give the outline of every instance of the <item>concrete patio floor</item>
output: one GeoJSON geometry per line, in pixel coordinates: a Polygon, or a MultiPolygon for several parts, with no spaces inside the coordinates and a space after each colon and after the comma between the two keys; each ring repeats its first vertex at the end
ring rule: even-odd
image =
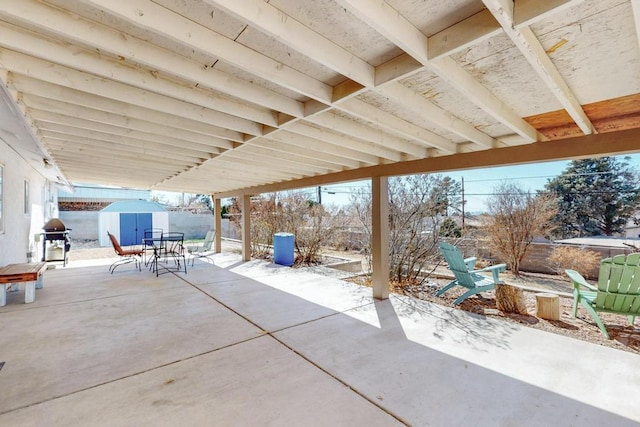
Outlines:
{"type": "Polygon", "coordinates": [[[187,273],[156,275],[125,265],[109,276],[106,266],[59,268],[45,272],[45,288],[37,290],[35,303],[24,304],[24,286],[9,295],[7,305],[0,308],[0,377],[0,426],[54,425],[117,425],[316,426],[468,425],[483,426],[565,426],[636,425],[640,420],[640,405],[636,402],[640,386],[640,358],[636,355],[395,295],[386,301],[373,301],[370,290],[307,270],[282,267],[260,261],[241,263],[238,255],[226,253],[214,256],[214,265],[198,261],[187,273]]]}

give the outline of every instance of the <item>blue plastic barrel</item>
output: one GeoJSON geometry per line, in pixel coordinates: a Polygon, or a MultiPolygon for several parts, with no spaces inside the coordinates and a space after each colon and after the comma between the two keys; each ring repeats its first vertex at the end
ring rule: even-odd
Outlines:
{"type": "Polygon", "coordinates": [[[279,265],[290,266],[294,265],[294,234],[281,232],[274,234],[273,245],[274,263],[279,265]]]}

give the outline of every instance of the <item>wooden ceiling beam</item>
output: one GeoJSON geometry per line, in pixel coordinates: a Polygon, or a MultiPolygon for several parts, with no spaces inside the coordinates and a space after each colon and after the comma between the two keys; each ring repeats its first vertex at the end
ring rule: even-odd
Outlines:
{"type": "MultiPolygon", "coordinates": [[[[336,108],[364,120],[370,121],[386,130],[418,143],[426,147],[435,148],[447,154],[455,153],[457,149],[457,145],[451,141],[439,135],[373,106],[354,97],[336,105],[336,108]]],[[[429,117],[428,113],[424,112],[423,117],[429,117]]],[[[390,86],[386,84],[382,90],[384,93],[384,88],[390,86]]],[[[441,127],[440,123],[434,127],[441,127]]],[[[406,100],[402,102],[406,104],[406,100]]]]}
{"type": "Polygon", "coordinates": [[[356,157],[360,159],[370,158],[370,156],[375,156],[381,159],[380,162],[384,160],[391,161],[402,161],[402,154],[396,150],[354,137],[347,135],[338,129],[336,131],[330,130],[330,126],[324,126],[321,121],[317,124],[321,127],[311,126],[312,120],[308,118],[306,123],[302,121],[287,127],[287,131],[322,141],[333,146],[344,147],[362,153],[365,157],[356,157]]]}
{"type": "Polygon", "coordinates": [[[320,168],[325,171],[321,172],[322,173],[333,172],[345,169],[343,164],[339,165],[333,162],[329,162],[321,159],[299,154],[291,150],[286,151],[276,149],[270,144],[265,139],[256,144],[251,144],[250,148],[244,151],[243,154],[248,153],[254,155],[263,157],[267,161],[271,160],[279,162],[288,162],[293,165],[298,165],[301,167],[305,167],[320,168]]]}
{"type": "Polygon", "coordinates": [[[164,49],[150,43],[100,24],[66,13],[59,9],[34,0],[23,0],[19,2],[11,2],[0,8],[0,16],[27,23],[33,29],[38,28],[79,45],[90,47],[147,67],[153,70],[158,70],[174,76],[199,83],[199,87],[206,87],[242,99],[249,99],[256,104],[297,117],[302,117],[304,109],[303,104],[277,93],[250,83],[238,78],[164,49]]]}
{"type": "Polygon", "coordinates": [[[325,175],[260,186],[251,187],[213,194],[217,198],[232,197],[244,194],[257,194],[367,179],[376,176],[395,176],[422,173],[441,173],[451,171],[542,162],[627,154],[640,152],[640,127],[630,130],[589,135],[552,141],[542,141],[530,144],[466,153],[368,167],[325,175]]]}
{"type": "Polygon", "coordinates": [[[240,20],[278,40],[282,44],[287,45],[323,65],[328,67],[365,87],[373,88],[374,84],[375,71],[374,67],[345,49],[312,30],[290,16],[286,15],[275,7],[263,1],[211,0],[204,1],[236,17],[240,20]]]}
{"type": "Polygon", "coordinates": [[[73,135],[67,135],[59,133],[47,131],[43,132],[42,141],[50,150],[65,151],[83,153],[90,156],[93,152],[106,154],[119,155],[129,155],[134,158],[156,160],[168,160],[193,164],[198,164],[205,160],[201,157],[186,154],[167,153],[157,150],[151,150],[136,146],[113,143],[113,142],[102,141],[98,144],[95,142],[87,141],[73,135]]]}
{"type": "Polygon", "coordinates": [[[30,110],[29,113],[33,120],[39,123],[47,123],[40,129],[52,129],[51,126],[56,126],[60,132],[67,127],[77,129],[94,132],[127,138],[138,141],[145,141],[156,144],[161,144],[195,152],[206,153],[208,156],[220,154],[221,150],[217,147],[204,145],[199,143],[194,143],[164,135],[151,134],[123,127],[90,121],[82,118],[67,116],[61,114],[41,111],[37,110],[30,110]]]}
{"type": "MultiPolygon", "coordinates": [[[[170,136],[176,139],[189,143],[199,144],[208,147],[216,147],[226,149],[233,149],[233,144],[220,138],[209,136],[148,121],[136,119],[122,115],[94,109],[89,107],[81,107],[71,104],[39,97],[27,94],[21,94],[20,99],[28,109],[60,115],[62,117],[72,117],[106,125],[114,126],[135,131],[143,132],[153,138],[170,136]]],[[[206,151],[214,151],[207,147],[206,151]]]]}
{"type": "Polygon", "coordinates": [[[429,101],[423,96],[398,82],[394,82],[385,85],[378,89],[383,94],[395,100],[395,101],[416,112],[420,112],[424,118],[435,126],[444,128],[476,144],[484,149],[496,147],[500,144],[499,141],[480,131],[472,125],[458,118],[429,101]]]}
{"type": "MultiPolygon", "coordinates": [[[[89,108],[109,113],[123,115],[128,118],[146,121],[158,125],[164,125],[182,131],[187,131],[201,134],[206,137],[240,142],[244,142],[244,133],[230,130],[201,121],[195,120],[201,117],[188,118],[142,107],[98,95],[88,93],[24,76],[11,74],[10,84],[16,87],[21,93],[25,102],[32,102],[33,97],[38,97],[40,102],[56,105],[57,101],[74,105],[77,109],[89,108]]],[[[223,148],[233,148],[231,144],[223,148]]]]}
{"type": "Polygon", "coordinates": [[[359,123],[337,115],[333,113],[324,113],[305,119],[308,121],[328,128],[335,131],[360,139],[368,141],[381,147],[387,147],[409,156],[414,157],[425,157],[429,155],[426,148],[391,135],[383,133],[370,126],[363,125],[359,123]]]}
{"type": "Polygon", "coordinates": [[[108,13],[134,25],[192,48],[274,83],[322,102],[329,104],[332,99],[332,87],[239,43],[183,17],[149,0],[141,0],[133,3],[128,0],[85,0],[89,3],[108,13]]]}
{"type": "Polygon", "coordinates": [[[590,134],[594,132],[593,126],[580,104],[547,54],[545,50],[529,26],[514,28],[514,10],[515,6],[513,0],[483,0],[483,2],[500,24],[505,32],[516,46],[551,92],[566,110],[580,128],[584,134],[590,134]]]}
{"type": "Polygon", "coordinates": [[[319,159],[337,165],[349,168],[358,168],[364,163],[346,156],[342,155],[346,150],[328,150],[324,147],[322,142],[284,131],[280,132],[268,135],[256,141],[256,145],[272,148],[279,151],[293,153],[298,155],[315,159],[319,159]]]}
{"type": "Polygon", "coordinates": [[[640,0],[631,0],[631,2],[633,13],[636,31],[636,33],[639,49],[640,47],[640,0]]]}
{"type": "Polygon", "coordinates": [[[138,88],[59,65],[6,49],[0,49],[0,64],[8,70],[14,73],[88,93],[124,102],[146,108],[150,108],[183,117],[199,117],[213,124],[240,132],[256,135],[261,135],[262,125],[246,120],[177,99],[138,88]]]}
{"type": "Polygon", "coordinates": [[[365,0],[336,0],[352,13],[402,49],[423,65],[433,70],[442,79],[451,85],[473,102],[506,126],[532,143],[540,138],[536,131],[510,108],[476,80],[461,66],[449,57],[442,57],[435,61],[430,61],[428,53],[428,37],[385,2],[381,1],[373,3],[365,0]]]}
{"type": "Polygon", "coordinates": [[[191,150],[183,148],[155,143],[147,141],[143,141],[132,138],[114,135],[56,124],[47,124],[40,129],[42,136],[73,142],[74,141],[86,141],[90,143],[97,144],[109,143],[118,144],[123,150],[127,146],[142,148],[162,153],[166,156],[182,156],[201,159],[207,159],[213,157],[215,154],[191,150]]]}
{"type": "Polygon", "coordinates": [[[264,150],[258,150],[253,147],[254,152],[229,152],[226,156],[222,157],[215,162],[211,162],[212,165],[222,160],[237,161],[245,162],[252,167],[263,167],[267,170],[271,168],[271,165],[277,164],[279,170],[292,175],[304,176],[331,173],[336,169],[331,170],[325,167],[302,164],[282,156],[274,156],[273,153],[270,154],[264,150]]]}
{"type": "Polygon", "coordinates": [[[266,109],[256,107],[222,95],[217,92],[201,89],[191,85],[177,83],[165,78],[156,70],[150,71],[141,68],[123,65],[121,61],[117,61],[108,57],[73,46],[57,43],[18,29],[13,26],[0,21],[0,31],[4,35],[0,40],[0,46],[55,64],[92,74],[100,77],[132,87],[141,89],[194,104],[235,117],[250,121],[273,126],[277,125],[277,118],[275,113],[266,109]]]}

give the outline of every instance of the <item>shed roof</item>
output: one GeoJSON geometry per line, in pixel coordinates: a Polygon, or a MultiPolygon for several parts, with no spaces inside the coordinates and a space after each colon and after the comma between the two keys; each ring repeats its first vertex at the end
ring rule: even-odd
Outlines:
{"type": "Polygon", "coordinates": [[[619,238],[607,236],[594,236],[588,237],[575,238],[556,240],[555,243],[584,246],[590,246],[611,247],[628,249],[633,247],[638,248],[640,247],[640,239],[632,238],[619,238]]]}
{"type": "Polygon", "coordinates": [[[142,200],[128,200],[122,201],[114,202],[108,205],[108,206],[101,210],[101,212],[109,212],[132,213],[166,212],[166,209],[161,205],[155,202],[146,201],[142,200]]]}
{"type": "Polygon", "coordinates": [[[457,169],[640,151],[640,5],[636,0],[494,0],[418,1],[294,0],[248,1],[226,0],[25,0],[4,2],[0,11],[0,67],[4,102],[15,115],[1,115],[0,127],[13,135],[27,133],[27,138],[2,138],[26,147],[32,139],[43,155],[21,146],[25,158],[58,180],[221,195],[246,194],[378,176],[457,169]],[[17,118],[23,129],[9,122],[17,118]]]}

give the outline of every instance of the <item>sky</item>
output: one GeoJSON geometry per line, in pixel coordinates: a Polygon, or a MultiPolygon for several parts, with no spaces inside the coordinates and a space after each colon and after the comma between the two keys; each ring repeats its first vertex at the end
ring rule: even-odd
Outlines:
{"type": "MultiPolygon", "coordinates": [[[[442,175],[448,176],[460,182],[464,177],[465,209],[467,213],[477,213],[486,211],[486,201],[493,188],[499,185],[501,181],[510,180],[514,182],[522,188],[534,192],[542,189],[548,180],[562,173],[571,161],[555,161],[551,162],[512,166],[496,167],[461,171],[442,173],[442,175]]],[[[350,200],[350,193],[355,189],[368,185],[369,180],[322,186],[322,203],[328,205],[347,205],[350,200]]],[[[640,154],[629,155],[631,165],[640,171],[640,154]]],[[[317,187],[297,190],[308,194],[310,198],[317,199],[317,187]]],[[[179,193],[172,194],[168,192],[167,197],[171,200],[179,198],[179,193]]]]}

